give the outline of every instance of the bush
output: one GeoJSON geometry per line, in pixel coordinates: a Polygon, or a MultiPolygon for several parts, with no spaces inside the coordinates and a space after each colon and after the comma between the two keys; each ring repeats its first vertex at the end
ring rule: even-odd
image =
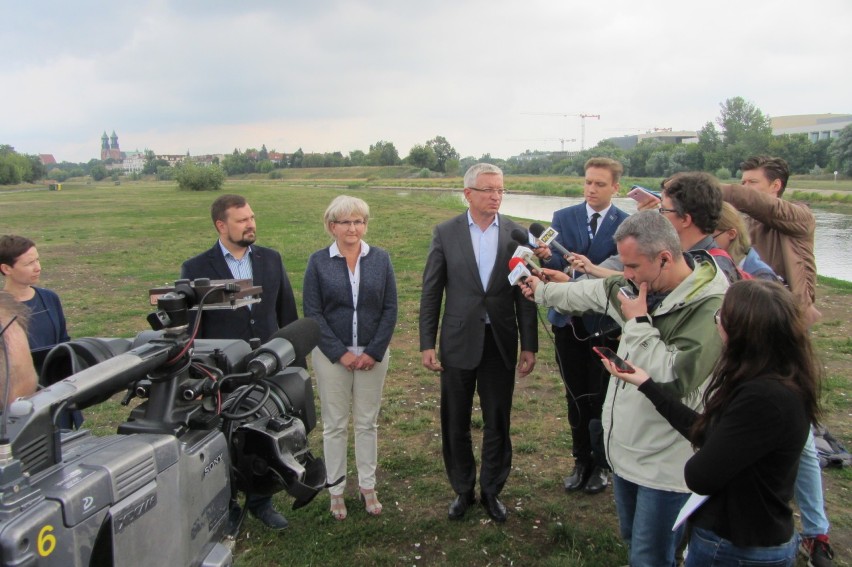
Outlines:
{"type": "Polygon", "coordinates": [[[269,172],[269,179],[280,179],[282,178],[282,174],[280,170],[276,169],[269,172]]]}
{"type": "Polygon", "coordinates": [[[217,165],[213,165],[201,167],[188,160],[176,168],[175,179],[178,183],[179,189],[194,191],[212,191],[221,190],[226,176],[222,168],[217,165]]]}
{"type": "Polygon", "coordinates": [[[731,180],[731,173],[729,169],[722,167],[715,171],[715,175],[718,179],[723,180],[731,180]]]}

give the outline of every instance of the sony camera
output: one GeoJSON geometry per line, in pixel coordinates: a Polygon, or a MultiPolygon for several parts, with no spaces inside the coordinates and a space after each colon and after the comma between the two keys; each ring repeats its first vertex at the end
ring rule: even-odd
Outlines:
{"type": "Polygon", "coordinates": [[[237,491],[270,496],[283,490],[294,498],[294,509],[308,504],[325,486],[325,465],[309,451],[307,435],[317,424],[312,387],[306,370],[290,364],[305,357],[320,339],[317,322],[304,318],[278,331],[268,343],[251,345],[241,340],[194,340],[201,319],[207,309],[235,309],[258,301],[259,289],[248,280],[180,280],[172,287],[150,290],[159,310],[147,318],[155,330],[142,333],[134,339],[81,339],[57,346],[45,359],[40,379],[50,384],[32,396],[15,400],[0,420],[0,561],[1,565],[114,566],[140,564],[221,567],[232,565],[232,555],[225,536],[230,504],[237,491]],[[135,397],[143,398],[113,436],[95,437],[88,430],[62,431],[57,426],[59,413],[100,403],[125,390],[124,405],[135,397]]]}

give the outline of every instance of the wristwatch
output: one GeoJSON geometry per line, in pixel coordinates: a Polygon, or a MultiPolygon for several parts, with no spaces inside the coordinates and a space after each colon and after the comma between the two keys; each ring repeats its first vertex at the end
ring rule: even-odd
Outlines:
{"type": "Polygon", "coordinates": [[[651,320],[648,315],[640,315],[635,318],[636,323],[646,323],[651,324],[651,320]]]}

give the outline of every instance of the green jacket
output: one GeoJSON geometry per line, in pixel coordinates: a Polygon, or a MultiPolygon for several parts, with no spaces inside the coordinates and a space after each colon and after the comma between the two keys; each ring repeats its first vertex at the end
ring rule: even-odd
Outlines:
{"type": "MultiPolygon", "coordinates": [[[[706,253],[691,254],[697,258],[693,273],[682,282],[649,314],[651,324],[623,319],[618,298],[619,287],[627,283],[622,276],[563,284],[539,285],[536,290],[536,301],[566,313],[579,314],[591,312],[605,313],[623,326],[618,352],[621,357],[644,369],[665,389],[676,394],[689,406],[700,411],[702,389],[720,354],[722,345],[713,317],[729,284],[724,274],[706,253]]],[[[604,404],[602,417],[607,457],[615,473],[628,481],[654,489],[687,492],[683,474],[684,464],[693,453],[690,443],[671,426],[636,387],[611,377],[604,404]]]]}

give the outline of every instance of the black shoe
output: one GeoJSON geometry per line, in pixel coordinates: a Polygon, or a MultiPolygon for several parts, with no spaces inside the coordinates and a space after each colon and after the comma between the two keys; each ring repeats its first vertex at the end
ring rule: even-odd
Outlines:
{"type": "Polygon", "coordinates": [[[563,480],[565,492],[571,492],[579,490],[583,488],[591,476],[592,470],[591,466],[581,462],[577,462],[574,469],[569,477],[567,477],[563,480]]]}
{"type": "Polygon", "coordinates": [[[485,494],[481,494],[482,505],[486,510],[489,517],[497,523],[504,523],[507,518],[507,510],[504,504],[500,501],[496,495],[485,494]]]}
{"type": "Polygon", "coordinates": [[[454,520],[463,518],[463,517],[470,506],[474,504],[476,500],[473,491],[463,494],[458,494],[449,507],[448,514],[449,519],[454,520]]]}
{"type": "Polygon", "coordinates": [[[224,535],[229,538],[236,538],[239,532],[244,516],[244,511],[236,501],[232,501],[229,507],[229,512],[224,535]]]}
{"type": "Polygon", "coordinates": [[[287,528],[289,524],[286,518],[280,513],[274,509],[270,502],[260,508],[249,512],[268,528],[275,531],[279,531],[287,528]]]}
{"type": "Polygon", "coordinates": [[[588,480],[585,485],[583,491],[588,494],[597,494],[605,490],[609,483],[608,470],[599,466],[595,466],[591,473],[588,480]]]}

